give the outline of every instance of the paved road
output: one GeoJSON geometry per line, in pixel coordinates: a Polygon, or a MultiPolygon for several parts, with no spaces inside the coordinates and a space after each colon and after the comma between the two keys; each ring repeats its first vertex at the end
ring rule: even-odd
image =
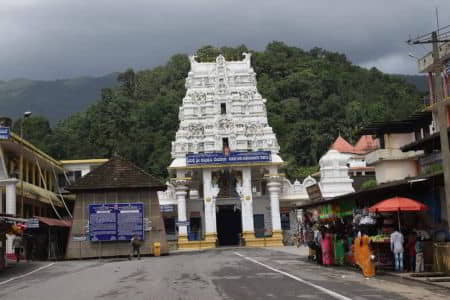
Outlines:
{"type": "Polygon", "coordinates": [[[401,283],[380,279],[364,279],[359,273],[347,270],[327,268],[308,263],[300,256],[271,249],[246,249],[223,249],[193,253],[186,253],[162,257],[151,257],[130,261],[121,259],[111,260],[74,261],[58,262],[24,277],[0,284],[0,299],[20,299],[179,299],[398,299],[442,299],[443,295],[424,288],[411,286],[411,282],[401,283]]]}

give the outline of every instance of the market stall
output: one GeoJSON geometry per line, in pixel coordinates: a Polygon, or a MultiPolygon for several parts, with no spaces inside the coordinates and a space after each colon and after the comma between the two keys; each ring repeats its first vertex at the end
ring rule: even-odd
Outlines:
{"type": "MultiPolygon", "coordinates": [[[[372,244],[377,258],[377,267],[382,268],[392,268],[393,264],[393,256],[390,247],[390,235],[397,227],[400,232],[402,228],[401,219],[401,214],[408,212],[418,212],[425,211],[429,208],[424,204],[409,198],[401,197],[394,197],[382,201],[369,208],[369,211],[373,213],[377,213],[382,225],[378,235],[371,237],[372,244]],[[397,224],[395,224],[395,216],[397,220],[397,224]]],[[[404,244],[405,250],[405,266],[408,266],[409,259],[406,244],[407,246],[406,240],[404,244]]],[[[411,230],[403,230],[407,235],[407,239],[412,239],[411,230]]]]}

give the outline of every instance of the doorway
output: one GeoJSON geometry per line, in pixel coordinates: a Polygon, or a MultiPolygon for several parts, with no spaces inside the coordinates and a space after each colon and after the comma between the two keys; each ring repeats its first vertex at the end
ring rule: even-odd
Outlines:
{"type": "Polygon", "coordinates": [[[234,205],[222,205],[224,206],[219,206],[219,210],[216,215],[216,217],[219,245],[222,246],[239,245],[240,235],[242,231],[241,220],[241,211],[237,209],[234,209],[234,205]]]}

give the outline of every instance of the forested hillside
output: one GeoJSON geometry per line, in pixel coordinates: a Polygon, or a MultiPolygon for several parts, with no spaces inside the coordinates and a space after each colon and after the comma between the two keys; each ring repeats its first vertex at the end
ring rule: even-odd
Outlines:
{"type": "Polygon", "coordinates": [[[65,119],[74,113],[85,110],[88,106],[100,98],[101,94],[101,88],[113,87],[117,85],[116,74],[112,73],[101,77],[84,77],[69,79],[46,81],[19,79],[8,81],[0,81],[0,109],[3,117],[7,111],[7,117],[17,118],[21,116],[24,111],[30,110],[36,115],[43,115],[49,119],[53,125],[60,120],[65,119]]]}
{"type": "Polygon", "coordinates": [[[416,88],[421,92],[425,94],[429,93],[428,92],[428,80],[426,76],[424,75],[410,75],[397,74],[393,75],[396,76],[402,79],[411,84],[415,85],[416,88]]]}
{"type": "MultiPolygon", "coordinates": [[[[367,70],[351,64],[343,54],[335,53],[316,48],[308,51],[286,45],[280,42],[272,42],[261,52],[253,51],[252,64],[257,74],[258,89],[267,100],[269,122],[277,135],[283,159],[287,162],[286,172],[292,177],[302,175],[303,166],[316,165],[321,155],[326,152],[333,140],[340,134],[351,141],[355,141],[358,130],[369,121],[402,118],[419,108],[421,95],[417,89],[400,78],[382,73],[375,69],[367,70]]],[[[118,153],[130,159],[154,174],[163,177],[167,176],[167,167],[170,161],[171,142],[178,127],[178,110],[185,93],[184,82],[189,70],[188,56],[179,54],[172,57],[167,64],[153,69],[135,72],[131,69],[118,75],[119,87],[103,89],[101,100],[89,107],[86,111],[75,114],[51,129],[45,119],[26,120],[33,126],[26,125],[26,137],[55,157],[61,159],[99,157],[109,157],[114,153],[118,153]]],[[[244,46],[218,49],[208,46],[197,50],[198,61],[212,61],[220,52],[228,59],[241,59],[241,53],[249,50],[244,46]]]]}

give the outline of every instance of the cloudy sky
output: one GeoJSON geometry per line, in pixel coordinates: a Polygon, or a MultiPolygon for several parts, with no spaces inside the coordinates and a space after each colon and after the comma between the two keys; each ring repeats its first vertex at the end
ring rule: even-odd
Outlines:
{"type": "Polygon", "coordinates": [[[416,62],[407,55],[411,52],[418,57],[427,51],[423,46],[410,47],[403,42],[410,36],[429,32],[436,27],[435,8],[439,8],[440,25],[450,25],[450,0],[240,0],[0,0],[0,81],[16,78],[49,79],[65,78],[88,75],[94,76],[122,70],[128,67],[139,69],[152,67],[166,62],[169,57],[176,53],[191,53],[202,45],[229,46],[244,44],[253,49],[262,50],[269,41],[277,40],[306,49],[316,46],[344,53],[355,63],[367,67],[375,66],[388,73],[416,73],[416,62]]]}

